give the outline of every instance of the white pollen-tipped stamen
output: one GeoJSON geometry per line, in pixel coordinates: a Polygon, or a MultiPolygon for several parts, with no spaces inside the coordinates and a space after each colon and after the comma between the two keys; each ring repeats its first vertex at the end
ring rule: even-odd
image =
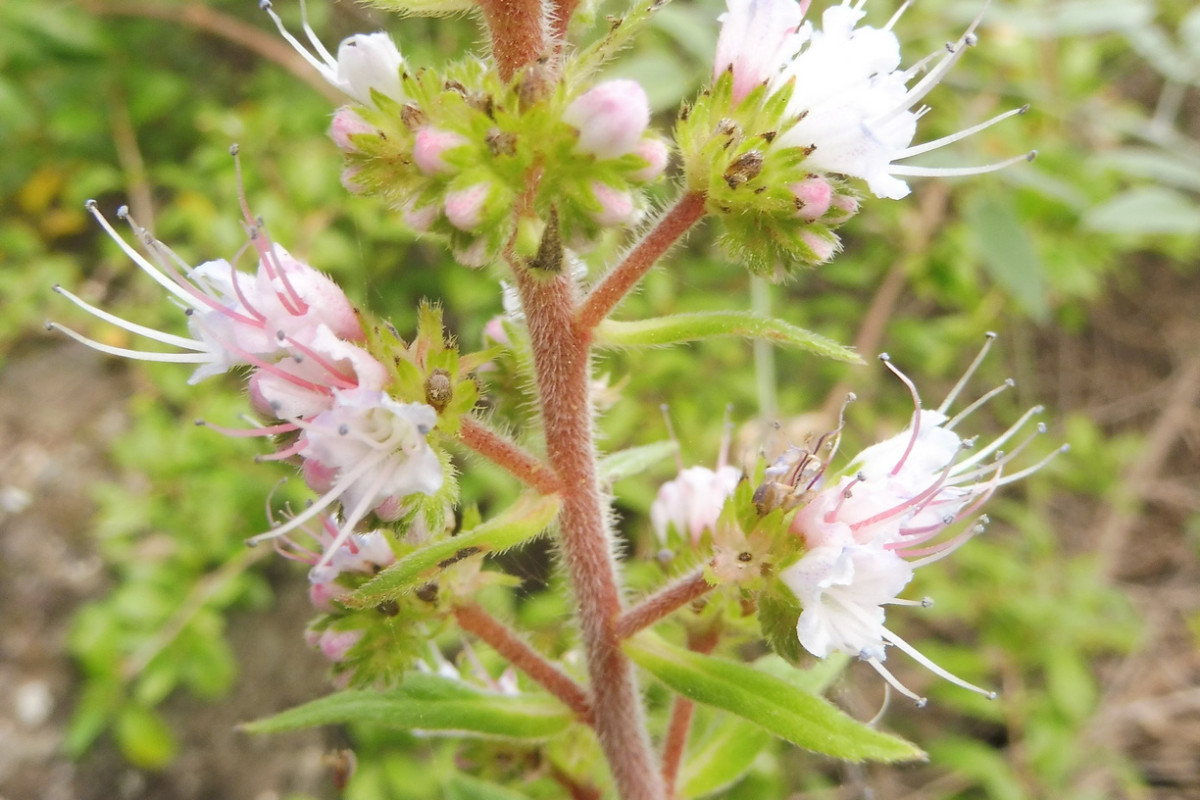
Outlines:
{"type": "Polygon", "coordinates": [[[56,285],[53,289],[58,294],[62,295],[79,307],[102,320],[127,331],[159,342],[163,344],[172,345],[199,352],[212,353],[212,349],[203,342],[171,334],[129,321],[94,306],[75,295],[65,288],[56,285]]]}
{"type": "Polygon", "coordinates": [[[926,698],[916,694],[901,683],[881,662],[874,658],[864,659],[885,681],[888,685],[903,695],[914,701],[918,708],[924,708],[928,702],[926,698]]]}
{"type": "Polygon", "coordinates": [[[222,435],[234,438],[268,437],[295,432],[298,428],[292,423],[283,423],[276,425],[242,429],[231,428],[219,425],[203,420],[197,420],[195,425],[210,429],[222,435]]]}
{"type": "Polygon", "coordinates": [[[909,89],[893,108],[873,120],[873,124],[884,122],[899,114],[909,110],[924,98],[947,74],[970,46],[974,45],[977,41],[974,31],[981,21],[983,13],[982,10],[961,37],[953,44],[948,46],[948,51],[918,83],[909,89]]]}
{"type": "Polygon", "coordinates": [[[386,456],[376,454],[375,458],[366,458],[341,476],[333,487],[302,512],[282,525],[246,539],[247,546],[255,546],[264,541],[271,540],[300,527],[338,500],[351,486],[378,465],[386,456]]]}
{"type": "Polygon", "coordinates": [[[161,271],[124,240],[99,210],[95,201],[89,201],[85,206],[110,237],[133,262],[170,293],[178,298],[190,307],[198,307],[195,297],[161,271]]]}
{"type": "Polygon", "coordinates": [[[1044,406],[1036,405],[1027,410],[1020,418],[1003,433],[985,447],[974,453],[968,458],[964,459],[956,464],[956,470],[960,472],[979,463],[999,449],[1022,429],[1031,418],[1043,412],[1044,406]]]}
{"type": "Polygon", "coordinates": [[[1008,167],[1023,161],[1028,162],[1033,160],[1037,154],[1036,149],[998,162],[989,164],[969,167],[922,167],[891,164],[888,170],[889,174],[898,176],[917,177],[956,177],[980,175],[1000,171],[1008,167]]]}
{"type": "MultiPolygon", "coordinates": [[[[908,564],[915,570],[946,558],[969,541],[982,533],[986,530],[986,525],[981,521],[977,520],[975,524],[970,525],[951,538],[941,543],[924,548],[915,548],[911,550],[897,551],[897,554],[907,558],[914,558],[908,564]]],[[[987,520],[985,515],[981,520],[987,520]]]]}
{"type": "Polygon", "coordinates": [[[1013,116],[1024,114],[1029,108],[1029,104],[997,115],[986,121],[941,138],[906,148],[895,155],[892,160],[900,160],[926,153],[956,142],[971,136],[1013,116]]]}
{"type": "Polygon", "coordinates": [[[46,322],[47,330],[59,331],[78,342],[92,349],[111,355],[137,360],[152,362],[179,363],[207,363],[213,361],[210,353],[164,353],[149,351],[143,351],[117,347],[104,344],[84,336],[56,322],[46,322]]]}
{"type": "Polygon", "coordinates": [[[989,351],[994,341],[998,338],[996,333],[989,331],[985,336],[985,342],[979,352],[939,407],[935,410],[940,414],[945,415],[950,407],[979,367],[989,351]]]}
{"type": "Polygon", "coordinates": [[[1003,486],[1023,479],[1040,470],[1060,455],[1070,450],[1070,446],[1065,444],[1060,447],[1033,465],[1017,472],[1006,476],[997,482],[997,486],[1003,486]]]}
{"type": "MultiPolygon", "coordinates": [[[[260,4],[260,8],[270,16],[282,36],[304,60],[317,70],[328,82],[333,83],[336,76],[334,70],[336,61],[328,51],[317,40],[315,47],[324,60],[314,57],[304,45],[287,30],[281,18],[274,10],[269,0],[263,0],[260,4]]],[[[316,38],[308,24],[305,16],[304,27],[311,40],[316,38]]]]}
{"type": "Polygon", "coordinates": [[[957,484],[969,482],[993,472],[1014,461],[1036,439],[1047,432],[1047,426],[1043,423],[1039,423],[1035,430],[1023,440],[1010,452],[997,451],[995,460],[991,463],[968,472],[955,474],[953,483],[957,484]]]}
{"type": "Polygon", "coordinates": [[[313,566],[311,572],[315,572],[328,564],[332,559],[337,550],[344,545],[350,538],[356,525],[370,513],[375,496],[392,477],[395,468],[389,468],[382,471],[373,482],[355,507],[353,511],[348,514],[341,528],[332,542],[326,547],[320,559],[313,566]]]}
{"type": "Polygon", "coordinates": [[[969,416],[992,399],[1010,388],[1015,387],[1015,380],[1008,378],[1000,385],[987,392],[949,420],[941,425],[945,430],[951,430],[960,422],[969,416]]]}
{"type": "Polygon", "coordinates": [[[891,31],[896,23],[897,23],[906,11],[912,5],[912,0],[905,0],[889,20],[883,27],[883,30],[891,31]]]}
{"type": "Polygon", "coordinates": [[[936,675],[954,684],[984,696],[990,699],[994,699],[998,696],[995,691],[984,689],[952,674],[922,654],[903,639],[884,627],[882,636],[889,642],[918,662],[936,675]]]}

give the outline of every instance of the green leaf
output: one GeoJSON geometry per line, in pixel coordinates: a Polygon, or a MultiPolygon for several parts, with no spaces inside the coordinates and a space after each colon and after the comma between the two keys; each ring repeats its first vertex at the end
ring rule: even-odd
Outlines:
{"type": "Polygon", "coordinates": [[[824,699],[801,690],[780,679],[763,673],[747,665],[696,653],[672,645],[650,634],[642,633],[625,643],[624,648],[633,660],[672,689],[691,700],[731,712],[802,748],[853,762],[868,760],[890,762],[923,759],[926,755],[913,744],[870,727],[850,717],[824,699]]]}
{"type": "Polygon", "coordinates": [[[722,719],[720,723],[711,727],[708,736],[700,737],[694,746],[689,747],[677,781],[681,789],[681,796],[691,798],[714,793],[731,785],[742,777],[757,757],[770,743],[771,736],[757,725],[742,719],[722,719]]]}
{"type": "Polygon", "coordinates": [[[445,785],[444,800],[529,800],[527,796],[503,787],[463,775],[458,774],[451,777],[445,785]]]}
{"type": "Polygon", "coordinates": [[[136,705],[127,705],[120,713],[113,729],[122,754],[134,765],[146,769],[158,769],[164,767],[174,759],[178,749],[176,740],[164,721],[154,710],[136,705]]]}
{"type": "Polygon", "coordinates": [[[640,473],[677,452],[679,448],[677,442],[663,441],[641,446],[633,447],[608,455],[601,459],[598,465],[599,479],[605,483],[612,483],[640,473]]]}
{"type": "Polygon", "coordinates": [[[1003,288],[1035,321],[1044,322],[1049,314],[1044,267],[1010,199],[993,193],[979,192],[972,197],[964,214],[971,228],[985,268],[992,279],[1003,288]]]}
{"type": "Polygon", "coordinates": [[[243,729],[252,733],[276,733],[320,725],[359,722],[373,723],[397,729],[461,733],[518,739],[543,739],[562,732],[572,721],[571,712],[548,696],[498,694],[477,689],[457,680],[412,672],[398,687],[386,691],[346,690],[318,699],[267,718],[244,724],[243,729]]]}
{"type": "Polygon", "coordinates": [[[837,360],[853,363],[862,363],[862,359],[854,351],[818,334],[793,325],[785,321],[746,311],[688,313],[634,322],[606,320],[597,329],[596,344],[601,347],[634,347],[661,346],[721,336],[736,336],[767,341],[781,346],[792,347],[837,360]]]}
{"type": "Polygon", "coordinates": [[[498,516],[454,537],[438,541],[405,556],[364,585],[353,595],[345,601],[347,605],[359,608],[373,607],[404,594],[436,577],[443,570],[464,559],[480,554],[502,551],[539,535],[557,514],[560,502],[557,496],[539,496],[527,494],[498,516]]]}
{"type": "Polygon", "coordinates": [[[1195,235],[1200,233],[1200,205],[1185,194],[1163,187],[1144,187],[1130,190],[1091,210],[1086,214],[1083,221],[1086,228],[1096,231],[1120,234],[1168,234],[1195,235]]]}

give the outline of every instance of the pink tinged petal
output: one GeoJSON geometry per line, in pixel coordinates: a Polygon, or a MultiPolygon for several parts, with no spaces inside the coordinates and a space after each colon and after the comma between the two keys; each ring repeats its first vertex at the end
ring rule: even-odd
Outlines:
{"type": "Polygon", "coordinates": [[[630,180],[644,183],[652,181],[659,177],[664,171],[669,162],[670,154],[667,144],[656,138],[645,138],[638,145],[634,152],[648,163],[646,167],[629,175],[630,180]]]}
{"type": "Polygon", "coordinates": [[[619,190],[599,181],[593,181],[591,185],[593,196],[600,205],[600,210],[589,213],[591,217],[598,225],[609,227],[620,225],[630,222],[635,215],[636,208],[631,193],[619,190]]]}
{"type": "Polygon", "coordinates": [[[469,232],[478,227],[483,218],[483,209],[490,194],[490,184],[486,182],[481,182],[460,190],[448,192],[445,197],[443,210],[450,223],[460,230],[469,232]]]}
{"type": "Polygon", "coordinates": [[[603,82],[576,98],[563,113],[563,121],[580,131],[576,150],[603,159],[617,158],[636,149],[649,123],[650,115],[648,100],[644,90],[635,80],[618,79],[603,82]]]}
{"type": "Polygon", "coordinates": [[[427,126],[419,130],[415,136],[413,148],[413,157],[419,169],[426,175],[450,172],[453,168],[442,158],[446,152],[467,144],[467,139],[456,133],[427,126]]]}
{"type": "Polygon", "coordinates": [[[340,175],[340,181],[344,189],[353,194],[361,194],[366,191],[366,187],[357,180],[358,177],[361,172],[361,168],[356,166],[351,166],[343,170],[340,175]]]}
{"type": "Polygon", "coordinates": [[[811,258],[817,263],[823,263],[831,259],[839,247],[839,241],[830,234],[821,235],[810,230],[802,230],[799,235],[801,241],[811,254],[811,258]]]}
{"type": "Polygon", "coordinates": [[[812,222],[824,216],[829,210],[833,195],[833,190],[829,181],[821,177],[813,177],[794,184],[789,187],[796,199],[798,207],[797,216],[806,221],[812,222]]]}
{"type": "Polygon", "coordinates": [[[304,461],[301,467],[301,473],[306,484],[314,491],[320,494],[326,493],[335,485],[338,471],[336,467],[326,464],[314,459],[309,458],[304,461]]]}
{"type": "Polygon", "coordinates": [[[409,227],[418,232],[425,232],[429,230],[441,211],[435,203],[419,207],[415,207],[415,200],[408,200],[401,208],[401,215],[403,220],[409,227]]]}
{"type": "Polygon", "coordinates": [[[738,103],[757,86],[769,82],[775,78],[801,46],[808,36],[807,28],[800,29],[810,0],[727,0],[728,11],[720,17],[722,23],[714,59],[714,81],[727,70],[733,71],[733,101],[738,103]]]}
{"type": "Polygon", "coordinates": [[[682,470],[677,478],[664,484],[651,508],[651,523],[660,541],[666,542],[669,529],[673,526],[680,534],[689,536],[693,544],[698,544],[704,532],[713,530],[726,500],[734,491],[741,477],[741,472],[737,468],[726,466],[714,471],[704,467],[697,466],[682,470]]]}
{"type": "Polygon", "coordinates": [[[329,629],[320,634],[318,640],[318,648],[327,659],[335,663],[339,663],[345,659],[348,653],[361,639],[364,632],[360,630],[340,631],[329,629]]]}
{"type": "Polygon", "coordinates": [[[345,153],[355,153],[359,151],[352,141],[350,137],[357,135],[370,134],[378,134],[377,129],[370,125],[353,109],[349,107],[342,107],[336,111],[332,119],[330,129],[330,135],[335,144],[345,153]]]}
{"type": "MultiPolygon", "coordinates": [[[[332,581],[310,583],[309,598],[312,605],[319,611],[326,613],[332,613],[335,609],[333,601],[342,599],[352,594],[351,590],[332,581]]],[[[319,637],[314,634],[309,642],[310,646],[317,648],[319,637]]],[[[306,631],[306,639],[310,638],[306,631]]]]}

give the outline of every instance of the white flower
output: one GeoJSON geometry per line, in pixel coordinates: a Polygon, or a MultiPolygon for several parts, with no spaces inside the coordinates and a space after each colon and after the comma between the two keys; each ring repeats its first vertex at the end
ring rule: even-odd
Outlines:
{"type": "Polygon", "coordinates": [[[915,569],[944,558],[982,530],[987,520],[977,513],[995,489],[1038,470],[1062,448],[1031,467],[1006,475],[1003,470],[1046,427],[1041,425],[1007,454],[1000,451],[1041,408],[1033,408],[996,440],[965,458],[959,458],[975,441],[963,441],[954,428],[994,396],[1013,385],[1011,380],[988,392],[952,418],[946,413],[986,354],[994,335],[990,335],[983,349],[938,410],[923,410],[913,383],[881,355],[890,370],[908,386],[916,407],[908,430],[869,447],[853,458],[846,474],[824,488],[824,466],[815,462],[812,470],[796,468],[781,474],[796,477],[794,487],[807,502],[795,515],[790,528],[808,548],[800,560],[779,575],[800,601],[803,609],[797,624],[797,637],[804,648],[821,659],[836,651],[855,655],[870,663],[896,690],[923,703],[883,667],[886,645],[895,646],[941,677],[976,692],[991,694],[943,670],[886,628],[884,605],[914,605],[897,597],[910,580],[915,569]],[[966,528],[948,539],[938,539],[949,526],[968,520],[966,528]]]}
{"type": "Polygon", "coordinates": [[[1032,153],[980,167],[946,169],[905,166],[896,163],[957,141],[1026,109],[1013,109],[981,124],[932,142],[912,146],[918,120],[928,109],[919,103],[944,77],[968,46],[975,44],[977,20],[945,53],[932,55],[906,70],[901,68],[900,43],[892,30],[907,4],[881,29],[858,25],[865,15],[865,0],[847,0],[824,11],[820,30],[801,20],[809,3],[792,0],[730,0],[718,44],[715,66],[717,74],[727,68],[734,69],[734,100],[740,100],[755,85],[765,82],[772,93],[790,82],[793,90],[786,112],[799,121],[776,139],[778,145],[811,149],[805,164],[815,171],[844,174],[865,180],[874,195],[897,200],[909,194],[909,187],[900,176],[968,175],[989,172],[1032,157],[1032,153]],[[908,85],[928,66],[928,72],[912,86],[908,85]]]}
{"type": "Polygon", "coordinates": [[[666,482],[660,489],[650,511],[652,525],[660,541],[666,542],[669,529],[673,526],[680,534],[690,537],[693,544],[697,544],[706,530],[711,531],[714,527],[726,500],[733,492],[741,478],[741,470],[728,465],[719,467],[716,471],[698,465],[681,471],[676,479],[666,482]]]}
{"type": "Polygon", "coordinates": [[[91,202],[86,206],[108,234],[137,265],[169,293],[170,299],[186,313],[191,338],[155,330],[123,319],[95,307],[59,286],[55,290],[89,313],[136,335],[177,348],[185,352],[156,352],[114,347],[90,340],[54,322],[48,325],[101,352],[140,360],[198,364],[188,383],[195,383],[239,365],[263,367],[290,355],[297,356],[323,326],[342,339],[361,340],[364,334],[354,309],[340,288],[320,272],[292,257],[251,222],[251,242],[261,257],[255,274],[239,271],[223,258],[191,267],[132,220],[124,206],[117,213],[128,221],[149,255],[147,259],[120,236],[91,202]]]}
{"type": "Polygon", "coordinates": [[[405,100],[400,77],[404,62],[397,47],[388,34],[381,32],[351,35],[340,43],[336,59],[321,42],[308,23],[305,5],[301,2],[302,26],[312,48],[312,52],[288,32],[281,19],[274,11],[269,0],[261,0],[260,7],[267,12],[286,41],[333,86],[361,104],[373,106],[372,90],[400,103],[405,100]]]}

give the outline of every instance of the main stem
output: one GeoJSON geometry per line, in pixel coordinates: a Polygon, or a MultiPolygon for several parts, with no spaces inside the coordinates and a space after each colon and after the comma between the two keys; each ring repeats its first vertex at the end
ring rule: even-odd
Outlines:
{"type": "Polygon", "coordinates": [[[622,800],[663,800],[663,783],[654,762],[632,664],[621,650],[617,626],[622,606],[608,520],[608,506],[597,481],[589,389],[590,371],[589,345],[590,331],[575,322],[577,300],[575,285],[566,271],[545,276],[519,265],[514,270],[525,313],[533,352],[549,461],[558,476],[562,504],[559,516],[563,559],[574,589],[590,680],[596,733],[622,800]]]}

